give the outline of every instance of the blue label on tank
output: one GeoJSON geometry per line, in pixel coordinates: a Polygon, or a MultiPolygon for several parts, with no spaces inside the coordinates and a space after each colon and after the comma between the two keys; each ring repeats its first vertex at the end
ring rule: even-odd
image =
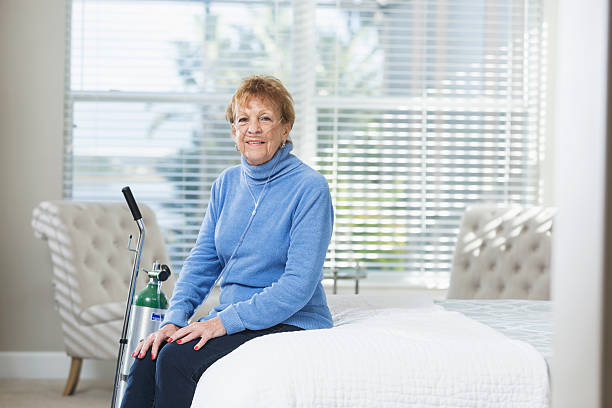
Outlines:
{"type": "Polygon", "coordinates": [[[162,314],[152,313],[151,320],[154,321],[163,321],[165,316],[166,315],[162,314]]]}

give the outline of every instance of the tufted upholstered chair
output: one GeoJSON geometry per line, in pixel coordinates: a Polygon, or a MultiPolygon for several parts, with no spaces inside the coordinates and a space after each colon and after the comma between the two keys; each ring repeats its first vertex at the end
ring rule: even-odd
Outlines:
{"type": "Polygon", "coordinates": [[[462,219],[454,255],[448,297],[452,299],[550,299],[550,277],[551,237],[553,217],[556,212],[554,208],[534,207],[529,208],[513,207],[499,207],[478,205],[467,208],[462,219]]]}
{"type": "MultiPolygon", "coordinates": [[[[47,241],[53,272],[54,300],[61,319],[65,350],[72,359],[70,371],[64,395],[72,394],[78,382],[83,358],[116,360],[118,351],[118,342],[121,332],[132,269],[133,253],[127,250],[128,236],[133,235],[132,248],[136,246],[138,227],[125,203],[84,203],[65,201],[45,201],[33,210],[32,224],[36,236],[47,241]]],[[[146,285],[147,278],[142,268],[149,270],[155,260],[168,264],[169,260],[163,238],[154,214],[148,206],[139,204],[145,226],[145,236],[137,284],[136,293],[146,285]]],[[[174,280],[172,276],[164,285],[163,290],[169,297],[172,293],[174,280]]]]}

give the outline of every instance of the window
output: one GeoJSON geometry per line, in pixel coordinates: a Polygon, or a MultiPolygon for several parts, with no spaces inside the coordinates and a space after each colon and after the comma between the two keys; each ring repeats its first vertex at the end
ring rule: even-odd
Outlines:
{"type": "Polygon", "coordinates": [[[336,226],[325,266],[343,268],[359,263],[370,275],[427,287],[447,287],[458,222],[467,204],[484,201],[535,205],[541,203],[540,176],[544,128],[543,116],[546,73],[540,1],[382,1],[152,1],[73,0],[70,8],[69,86],[66,91],[65,196],[75,200],[121,200],[120,189],[130,184],[137,199],[154,207],[166,237],[172,262],[177,271],[192,246],[205,211],[212,182],[223,169],[240,161],[222,114],[240,78],[252,73],[269,73],[281,78],[295,98],[297,117],[292,135],[298,156],[327,176],[336,208],[336,226]]]}

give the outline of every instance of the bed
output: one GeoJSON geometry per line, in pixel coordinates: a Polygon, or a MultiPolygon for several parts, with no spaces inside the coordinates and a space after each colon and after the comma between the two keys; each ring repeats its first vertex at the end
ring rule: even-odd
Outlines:
{"type": "Polygon", "coordinates": [[[282,333],[261,337],[246,343],[210,367],[199,380],[192,408],[215,407],[535,407],[549,407],[549,369],[551,362],[551,319],[550,302],[531,300],[456,300],[434,301],[426,296],[365,296],[339,295],[328,298],[335,325],[332,329],[282,333]]]}

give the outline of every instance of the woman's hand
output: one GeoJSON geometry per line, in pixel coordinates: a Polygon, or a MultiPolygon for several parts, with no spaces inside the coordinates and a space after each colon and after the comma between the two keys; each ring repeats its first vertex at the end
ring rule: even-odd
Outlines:
{"type": "Polygon", "coordinates": [[[167,324],[155,332],[151,333],[145,340],[140,342],[132,354],[132,358],[133,357],[143,358],[150,346],[151,348],[151,355],[152,359],[155,359],[158,353],[159,348],[162,342],[168,340],[173,334],[179,330],[179,327],[173,324],[167,324]]]}
{"type": "Polygon", "coordinates": [[[225,335],[226,331],[221,321],[217,316],[215,318],[205,321],[191,323],[191,324],[176,331],[168,341],[169,342],[174,341],[179,344],[188,342],[199,337],[200,341],[194,346],[195,351],[203,347],[208,340],[225,335]]]}
{"type": "Polygon", "coordinates": [[[151,348],[151,358],[154,360],[157,356],[160,346],[163,341],[171,342],[175,341],[179,344],[188,342],[200,336],[200,340],[193,349],[198,350],[209,340],[226,334],[226,331],[220,319],[216,317],[210,320],[199,322],[195,322],[185,327],[181,328],[173,324],[167,324],[157,331],[149,335],[145,340],[140,342],[132,355],[133,357],[142,358],[145,356],[149,348],[151,348]]]}

